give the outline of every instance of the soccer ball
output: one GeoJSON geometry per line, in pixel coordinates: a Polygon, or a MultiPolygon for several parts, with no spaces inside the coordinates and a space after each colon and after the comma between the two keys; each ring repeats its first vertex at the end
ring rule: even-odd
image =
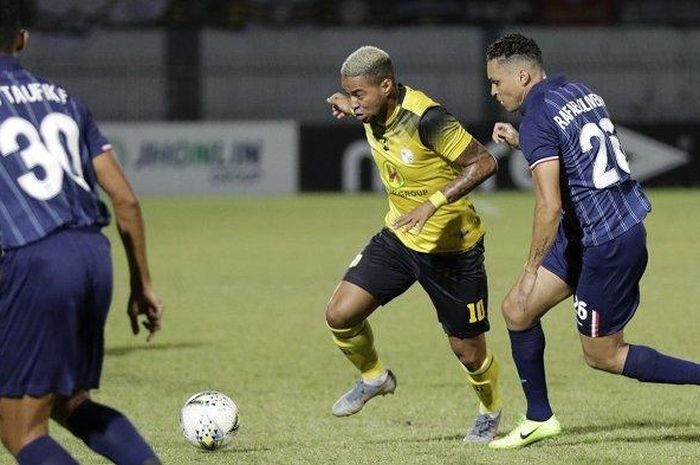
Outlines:
{"type": "Polygon", "coordinates": [[[180,412],[180,424],[183,435],[193,446],[207,450],[216,450],[224,447],[233,439],[239,428],[239,414],[238,407],[231,398],[217,391],[203,391],[192,396],[186,401],[180,412]]]}

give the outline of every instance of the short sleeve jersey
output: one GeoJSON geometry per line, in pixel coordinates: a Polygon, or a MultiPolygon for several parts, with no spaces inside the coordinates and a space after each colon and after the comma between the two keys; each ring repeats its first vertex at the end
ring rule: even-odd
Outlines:
{"type": "Polygon", "coordinates": [[[110,215],[98,193],[96,176],[92,164],[94,157],[110,149],[110,145],[98,128],[89,110],[55,83],[38,77],[23,68],[15,58],[7,55],[0,55],[0,246],[5,249],[16,248],[38,240],[63,227],[103,226],[109,223],[110,215]]]}
{"type": "Polygon", "coordinates": [[[583,83],[569,81],[561,74],[541,81],[530,90],[523,104],[523,118],[520,125],[520,146],[531,169],[545,162],[559,162],[561,167],[561,187],[564,219],[563,223],[568,237],[577,239],[584,245],[599,245],[619,236],[644,219],[651,207],[638,182],[632,177],[627,159],[603,99],[583,83]]]}
{"type": "MultiPolygon", "coordinates": [[[[454,162],[472,141],[472,137],[456,119],[437,103],[420,91],[399,85],[399,104],[383,126],[373,123],[364,125],[367,138],[382,181],[388,194],[389,210],[384,220],[388,228],[400,216],[409,212],[424,202],[434,193],[453,181],[462,169],[454,162]]],[[[484,234],[484,229],[473,205],[466,196],[438,209],[426,223],[420,235],[396,231],[397,236],[405,246],[417,251],[429,253],[456,252],[471,249],[484,234]]]]}

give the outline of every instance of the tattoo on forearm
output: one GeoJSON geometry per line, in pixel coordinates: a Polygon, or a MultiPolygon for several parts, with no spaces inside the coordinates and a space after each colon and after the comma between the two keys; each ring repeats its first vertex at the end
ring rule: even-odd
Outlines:
{"type": "Polygon", "coordinates": [[[457,163],[462,166],[462,170],[456,178],[444,188],[444,193],[449,202],[453,202],[467,194],[495,172],[495,161],[480,143],[471,143],[457,160],[457,163]]]}
{"type": "Polygon", "coordinates": [[[471,191],[487,177],[490,173],[489,169],[481,163],[475,163],[463,169],[461,173],[456,177],[454,181],[445,188],[445,195],[450,202],[452,202],[462,197],[471,191]]]}
{"type": "Polygon", "coordinates": [[[552,238],[550,237],[544,237],[541,244],[535,247],[533,253],[532,257],[533,261],[538,262],[536,263],[541,263],[544,257],[547,253],[551,244],[552,238]]]}

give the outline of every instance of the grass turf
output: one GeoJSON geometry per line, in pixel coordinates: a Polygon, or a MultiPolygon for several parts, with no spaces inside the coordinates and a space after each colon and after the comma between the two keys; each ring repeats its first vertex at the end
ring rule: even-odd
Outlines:
{"type": "MultiPolygon", "coordinates": [[[[354,382],[355,372],[332,343],[323,318],[324,307],[345,267],[382,223],[386,200],[378,195],[307,195],[295,197],[177,198],[144,198],[152,270],[156,287],[168,304],[164,330],[148,345],[143,334],[132,338],[124,309],[128,293],[126,265],[114,228],[110,226],[116,275],[115,297],[107,329],[107,346],[102,385],[94,398],[121,409],[136,423],[167,464],[475,464],[699,463],[700,451],[700,389],[693,387],[647,385],[590,370],[582,361],[572,306],[568,301],[553,309],[544,321],[550,399],[565,431],[561,437],[517,451],[492,451],[483,446],[463,444],[461,437],[475,415],[476,402],[435,318],[428,296],[417,286],[372,316],[377,348],[385,363],[397,373],[398,393],[370,402],[360,414],[339,420],[330,414],[330,404],[354,382]],[[242,428],[230,449],[204,453],[187,444],[180,435],[177,416],[181,404],[192,392],[219,389],[234,398],[241,410],[242,428]]],[[[700,228],[700,190],[649,191],[654,209],[648,220],[650,263],[642,285],[642,306],[626,330],[627,340],[647,344],[667,353],[700,360],[697,344],[700,246],[695,232],[700,228]]],[[[532,196],[519,193],[476,195],[476,203],[488,229],[486,245],[491,298],[489,345],[502,363],[501,385],[506,407],[500,431],[510,430],[525,407],[498,304],[524,264],[529,244],[532,196]]],[[[82,464],[108,464],[54,424],[51,431],[82,464]]],[[[10,455],[0,451],[0,463],[12,463],[10,455]]]]}

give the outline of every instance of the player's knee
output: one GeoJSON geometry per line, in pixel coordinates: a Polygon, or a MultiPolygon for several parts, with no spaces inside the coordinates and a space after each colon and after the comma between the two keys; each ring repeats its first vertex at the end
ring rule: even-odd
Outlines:
{"type": "Polygon", "coordinates": [[[90,400],[90,396],[88,392],[89,391],[82,390],[75,392],[72,396],[66,397],[58,396],[55,400],[51,414],[52,419],[62,425],[65,425],[68,419],[76,409],[86,401],[90,400]]]}
{"type": "Polygon", "coordinates": [[[484,356],[483,353],[474,348],[467,348],[461,351],[454,351],[455,354],[460,361],[465,367],[471,371],[477,370],[483,363],[484,356]]]}
{"type": "Polygon", "coordinates": [[[514,299],[510,297],[506,297],[501,306],[501,310],[508,329],[515,330],[520,330],[529,328],[535,323],[535,319],[534,319],[519,307],[514,299]]]}
{"type": "Polygon", "coordinates": [[[347,305],[340,299],[333,297],[327,306],[325,316],[327,324],[332,328],[339,329],[347,328],[349,324],[347,305]]]}
{"type": "Polygon", "coordinates": [[[483,338],[462,339],[451,337],[450,340],[450,345],[454,354],[465,367],[472,371],[477,370],[483,363],[486,356],[486,346],[483,338]]]}
{"type": "Polygon", "coordinates": [[[618,373],[618,362],[616,357],[603,354],[596,354],[589,352],[584,351],[583,354],[584,359],[587,365],[592,368],[598,370],[611,373],[618,373]]]}

